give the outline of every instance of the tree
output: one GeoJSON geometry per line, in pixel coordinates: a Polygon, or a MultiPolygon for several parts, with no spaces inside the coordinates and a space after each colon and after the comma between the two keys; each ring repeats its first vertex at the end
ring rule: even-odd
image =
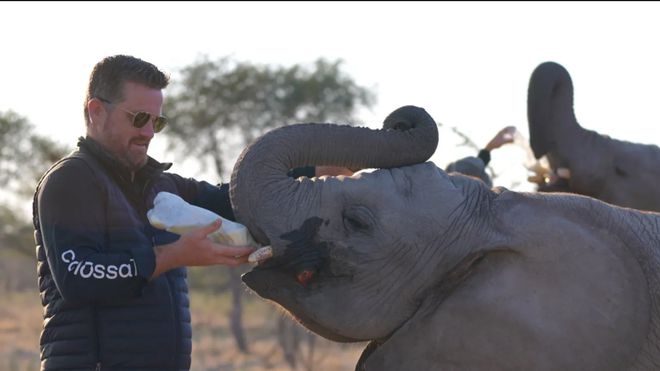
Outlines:
{"type": "MultiPolygon", "coordinates": [[[[198,159],[205,170],[210,162],[220,180],[232,169],[225,168],[225,160],[236,158],[242,148],[269,129],[290,124],[304,122],[333,122],[348,124],[357,123],[353,117],[361,106],[369,108],[375,103],[375,95],[365,88],[359,86],[341,70],[342,61],[329,62],[323,59],[316,60],[310,68],[300,65],[288,67],[261,65],[238,61],[225,57],[215,61],[204,57],[181,70],[180,82],[172,82],[171,94],[166,101],[164,110],[172,123],[164,133],[168,139],[168,148],[177,151],[182,157],[198,159]]],[[[233,307],[230,316],[230,326],[238,347],[243,353],[248,351],[243,330],[241,315],[241,300],[242,290],[239,271],[229,268],[233,307]]]]}
{"type": "Polygon", "coordinates": [[[38,179],[52,163],[65,155],[68,149],[48,138],[39,135],[34,132],[34,126],[25,118],[12,111],[0,112],[0,185],[6,190],[21,196],[31,196],[38,179]]]}
{"type": "Polygon", "coordinates": [[[371,107],[376,97],[368,90],[359,86],[341,71],[342,61],[329,62],[323,59],[316,60],[311,69],[298,65],[290,67],[274,67],[235,61],[226,57],[215,61],[204,58],[181,70],[181,83],[174,82],[164,110],[173,123],[166,131],[170,148],[187,157],[201,159],[204,166],[211,162],[215,171],[221,178],[230,170],[224,168],[225,158],[235,158],[243,147],[268,130],[276,127],[299,122],[334,122],[349,124],[356,122],[353,117],[360,106],[371,107]]]}
{"type": "Polygon", "coordinates": [[[34,258],[34,245],[33,228],[32,223],[27,220],[18,213],[12,207],[7,204],[0,204],[0,247],[5,251],[11,250],[17,252],[26,257],[34,258]]]}
{"type": "Polygon", "coordinates": [[[34,251],[31,222],[16,207],[7,201],[10,198],[23,201],[32,196],[38,179],[52,163],[64,156],[67,151],[65,147],[45,137],[39,135],[34,132],[34,126],[25,118],[12,111],[0,112],[0,186],[2,193],[10,197],[3,197],[4,201],[0,206],[0,247],[13,249],[33,257],[34,251]]]}

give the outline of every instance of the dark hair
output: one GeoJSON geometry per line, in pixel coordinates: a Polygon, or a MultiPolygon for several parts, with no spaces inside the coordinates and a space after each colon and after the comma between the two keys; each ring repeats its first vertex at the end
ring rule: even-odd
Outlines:
{"type": "Polygon", "coordinates": [[[90,75],[84,106],[84,113],[86,125],[89,125],[89,121],[87,103],[90,99],[99,97],[114,102],[123,100],[122,94],[124,83],[128,81],[142,84],[154,89],[163,89],[169,84],[169,76],[162,72],[154,65],[135,57],[124,55],[116,55],[114,56],[106,57],[95,65],[90,75]]]}

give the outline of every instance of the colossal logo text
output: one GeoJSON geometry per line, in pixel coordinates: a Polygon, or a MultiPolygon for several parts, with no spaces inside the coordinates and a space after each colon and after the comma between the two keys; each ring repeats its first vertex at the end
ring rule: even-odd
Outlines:
{"type": "Polygon", "coordinates": [[[68,264],[68,271],[83,278],[108,279],[125,278],[137,276],[137,268],[135,264],[134,259],[130,259],[130,263],[125,263],[118,266],[116,265],[109,265],[95,264],[91,262],[81,262],[76,260],[75,253],[71,250],[66,250],[61,256],[63,262],[68,264]]]}

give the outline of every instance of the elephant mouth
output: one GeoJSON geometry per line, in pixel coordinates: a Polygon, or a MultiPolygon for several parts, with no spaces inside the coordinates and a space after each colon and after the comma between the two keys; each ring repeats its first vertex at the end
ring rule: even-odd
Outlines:
{"type": "MultiPolygon", "coordinates": [[[[285,249],[283,255],[260,261],[257,265],[253,267],[252,272],[271,272],[278,276],[283,275],[279,281],[286,281],[278,283],[280,284],[297,282],[301,286],[306,287],[311,285],[318,277],[324,266],[328,265],[328,260],[327,250],[324,244],[306,245],[302,248],[293,244],[285,249]]],[[[255,290],[260,294],[259,290],[255,290]]]]}
{"type": "Polygon", "coordinates": [[[281,269],[282,267],[271,262],[262,263],[243,275],[242,280],[248,287],[264,298],[272,300],[277,300],[281,297],[280,293],[285,290],[290,291],[294,286],[298,286],[295,282],[294,278],[289,270],[281,269]]]}
{"type": "Polygon", "coordinates": [[[346,269],[337,269],[332,266],[345,267],[345,263],[333,261],[328,252],[330,243],[317,243],[304,249],[286,248],[283,255],[265,260],[258,263],[248,272],[244,274],[242,278],[246,285],[263,297],[270,299],[281,290],[303,290],[309,292],[317,290],[324,286],[331,284],[340,284],[351,279],[353,271],[346,269]]]}
{"type": "Polygon", "coordinates": [[[311,217],[303,222],[299,228],[280,235],[278,240],[287,242],[281,244],[270,246],[262,250],[275,251],[280,252],[275,254],[269,253],[267,255],[273,256],[259,261],[254,270],[267,269],[272,269],[281,271],[287,273],[290,277],[294,277],[299,284],[306,286],[311,283],[318,274],[319,270],[328,262],[328,252],[330,243],[322,241],[318,238],[318,232],[320,227],[323,223],[322,219],[318,217],[311,217]]]}
{"type": "Polygon", "coordinates": [[[315,309],[310,307],[307,301],[310,296],[320,293],[333,287],[343,287],[351,283],[354,273],[344,255],[338,258],[338,253],[331,250],[337,250],[332,242],[321,242],[315,239],[304,239],[307,242],[289,243],[286,248],[280,250],[282,254],[260,262],[242,276],[242,281],[252,290],[265,299],[273,301],[288,311],[297,321],[310,330],[330,340],[340,342],[358,342],[366,340],[344,335],[326,327],[315,320],[314,315],[315,309]],[[301,272],[310,272],[306,280],[301,279],[301,272]]]}
{"type": "Polygon", "coordinates": [[[289,312],[297,321],[310,330],[330,340],[338,342],[359,342],[365,340],[350,337],[338,333],[317,322],[314,317],[308,314],[309,310],[304,304],[305,298],[312,293],[321,291],[330,284],[340,286],[349,279],[344,276],[329,275],[327,269],[321,267],[314,279],[304,284],[297,281],[294,271],[286,264],[275,261],[269,261],[256,266],[242,276],[242,281],[262,298],[273,301],[289,312]]]}

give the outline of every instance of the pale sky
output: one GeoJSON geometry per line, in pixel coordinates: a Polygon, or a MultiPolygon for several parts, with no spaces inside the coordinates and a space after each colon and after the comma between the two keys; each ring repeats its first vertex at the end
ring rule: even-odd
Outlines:
{"type": "MultiPolygon", "coordinates": [[[[111,54],[130,54],[153,63],[176,77],[176,71],[205,54],[213,58],[230,55],[239,60],[263,64],[308,64],[320,57],[345,60],[344,69],[359,85],[374,89],[379,99],[373,110],[361,113],[359,119],[372,128],[379,127],[384,117],[395,108],[409,104],[423,107],[442,125],[440,147],[432,159],[441,168],[454,159],[475,153],[471,149],[454,147],[460,140],[447,129],[455,126],[482,146],[502,127],[514,124],[527,137],[526,100],[528,79],[537,64],[551,60],[562,64],[571,74],[575,89],[575,111],[581,126],[618,139],[657,145],[660,115],[660,2],[229,2],[0,2],[0,112],[10,109],[29,119],[41,133],[71,147],[83,133],[82,102],[89,73],[96,62],[111,54]]],[[[493,153],[492,167],[502,176],[494,184],[510,187],[512,179],[524,182],[524,151],[511,145],[493,153]]],[[[164,152],[163,141],[155,137],[149,153],[158,160],[176,162],[173,171],[189,177],[201,175],[190,167],[178,165],[174,154],[164,152]]],[[[514,190],[531,190],[524,183],[514,190]]]]}

